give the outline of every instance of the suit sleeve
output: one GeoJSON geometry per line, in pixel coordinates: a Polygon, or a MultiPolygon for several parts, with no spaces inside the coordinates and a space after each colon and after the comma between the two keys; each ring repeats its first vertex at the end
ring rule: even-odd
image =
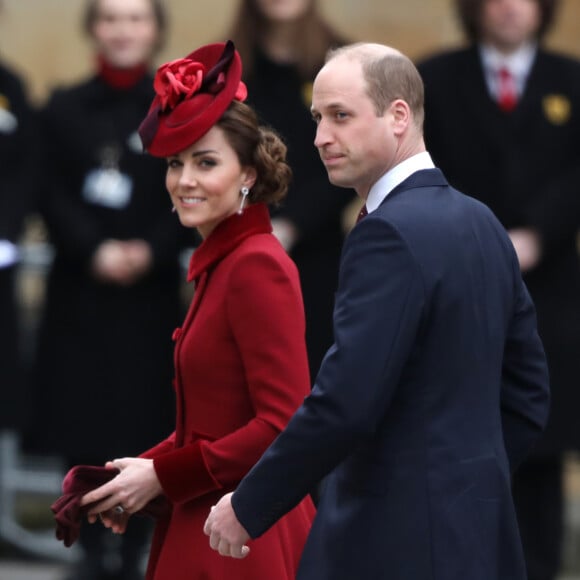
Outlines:
{"type": "Polygon", "coordinates": [[[537,332],[535,309],[526,287],[521,278],[515,262],[516,278],[519,281],[515,311],[508,331],[504,354],[502,374],[501,409],[504,441],[512,473],[530,450],[541,434],[547,422],[549,406],[549,380],[546,359],[541,341],[537,332]]]}
{"type": "Polygon", "coordinates": [[[570,240],[575,238],[580,228],[580,196],[578,192],[578,183],[580,183],[580,165],[576,165],[567,171],[561,172],[547,183],[543,185],[541,193],[524,209],[527,223],[532,228],[539,233],[542,243],[542,259],[557,257],[564,247],[570,244],[570,240]]]}
{"type": "MultiPolygon", "coordinates": [[[[256,415],[241,428],[215,441],[199,440],[182,448],[164,454],[155,459],[155,468],[164,491],[173,502],[184,502],[217,489],[233,489],[285,426],[310,389],[310,384],[304,334],[305,325],[303,308],[296,271],[282,266],[278,258],[267,253],[257,253],[247,256],[237,263],[232,273],[225,304],[237,346],[241,355],[250,396],[256,415]]],[[[283,260],[289,259],[282,253],[283,260]]]]}
{"type": "Polygon", "coordinates": [[[383,221],[369,216],[354,228],[346,241],[340,271],[334,318],[335,342],[325,358],[311,394],[297,412],[287,427],[239,486],[233,496],[233,506],[239,520],[252,537],[258,537],[298,503],[319,480],[343,460],[368,437],[372,435],[388,407],[404,366],[415,341],[425,303],[423,282],[420,269],[404,242],[395,230],[383,221]]]}

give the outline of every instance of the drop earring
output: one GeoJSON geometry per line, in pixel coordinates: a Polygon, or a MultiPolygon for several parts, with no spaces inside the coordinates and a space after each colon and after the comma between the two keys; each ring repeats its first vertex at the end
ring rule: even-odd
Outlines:
{"type": "Polygon", "coordinates": [[[172,206],[171,212],[174,213],[176,212],[176,207],[174,206],[172,206]]]}
{"type": "Polygon", "coordinates": [[[240,191],[241,191],[242,198],[240,206],[238,211],[238,215],[241,215],[243,212],[246,199],[249,193],[249,188],[245,186],[243,186],[240,191]]]}

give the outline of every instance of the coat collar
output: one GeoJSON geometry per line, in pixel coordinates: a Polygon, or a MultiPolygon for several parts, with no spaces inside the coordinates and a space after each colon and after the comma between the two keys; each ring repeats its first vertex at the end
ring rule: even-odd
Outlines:
{"type": "Polygon", "coordinates": [[[424,169],[417,171],[410,176],[394,188],[390,194],[385,198],[381,204],[382,205],[393,197],[398,195],[409,189],[428,187],[449,186],[449,183],[440,169],[435,167],[431,169],[424,169]]]}
{"type": "Polygon", "coordinates": [[[240,245],[242,241],[253,235],[272,232],[268,208],[264,203],[247,206],[241,215],[235,214],[222,221],[193,253],[190,263],[187,278],[188,283],[196,279],[202,273],[207,271],[218,262],[240,245]]]}

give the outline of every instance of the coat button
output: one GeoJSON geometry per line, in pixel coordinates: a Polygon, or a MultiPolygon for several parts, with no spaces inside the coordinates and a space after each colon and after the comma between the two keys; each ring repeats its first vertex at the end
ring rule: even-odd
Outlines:
{"type": "Polygon", "coordinates": [[[175,329],[172,335],[172,339],[173,341],[177,341],[180,337],[182,333],[182,329],[179,327],[175,329]]]}

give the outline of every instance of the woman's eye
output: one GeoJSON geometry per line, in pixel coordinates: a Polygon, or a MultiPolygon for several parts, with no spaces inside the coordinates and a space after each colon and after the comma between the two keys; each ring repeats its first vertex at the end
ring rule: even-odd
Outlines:
{"type": "Polygon", "coordinates": [[[167,163],[168,168],[175,168],[180,166],[181,165],[178,159],[169,159],[168,158],[167,163]]]}
{"type": "Polygon", "coordinates": [[[200,160],[200,166],[203,167],[213,167],[217,164],[215,160],[210,158],[204,158],[200,160]]]}

